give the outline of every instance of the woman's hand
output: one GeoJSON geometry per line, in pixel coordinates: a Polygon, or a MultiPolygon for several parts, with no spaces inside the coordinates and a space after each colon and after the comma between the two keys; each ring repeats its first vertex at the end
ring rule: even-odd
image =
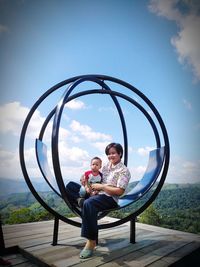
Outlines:
{"type": "Polygon", "coordinates": [[[103,190],[103,184],[98,183],[95,183],[91,184],[91,186],[92,190],[96,191],[100,191],[103,190]]]}
{"type": "Polygon", "coordinates": [[[116,195],[121,196],[124,192],[125,190],[123,188],[115,187],[107,184],[103,184],[95,183],[91,185],[91,187],[93,190],[102,191],[103,191],[112,196],[112,195],[116,195]]]}

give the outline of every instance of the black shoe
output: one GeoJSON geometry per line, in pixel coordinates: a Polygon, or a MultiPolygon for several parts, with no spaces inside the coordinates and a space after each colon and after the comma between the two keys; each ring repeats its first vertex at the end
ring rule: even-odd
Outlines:
{"type": "Polygon", "coordinates": [[[81,197],[77,199],[78,205],[81,209],[83,206],[84,201],[85,199],[81,197]]]}

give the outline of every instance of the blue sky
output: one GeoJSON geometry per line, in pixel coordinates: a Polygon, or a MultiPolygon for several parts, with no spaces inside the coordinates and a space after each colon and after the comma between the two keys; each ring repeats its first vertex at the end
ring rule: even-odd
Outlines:
{"type": "MultiPolygon", "coordinates": [[[[18,147],[21,129],[28,112],[37,99],[47,90],[54,85],[73,76],[88,74],[100,74],[112,76],[130,83],[144,93],[153,103],[160,112],[168,131],[171,148],[171,159],[167,182],[183,183],[200,181],[200,146],[199,142],[200,130],[199,105],[200,95],[200,38],[198,32],[200,25],[200,6],[198,1],[157,0],[149,1],[104,1],[79,0],[73,1],[58,1],[52,0],[34,1],[18,0],[8,1],[0,0],[0,150],[0,177],[16,179],[23,179],[19,162],[18,147]]],[[[97,155],[101,157],[106,162],[104,151],[105,145],[112,141],[122,142],[120,123],[112,101],[106,96],[95,95],[77,99],[66,107],[62,117],[59,148],[63,177],[67,179],[77,180],[85,169],[88,169],[90,158],[97,155]]],[[[129,142],[129,167],[132,173],[132,180],[140,179],[145,170],[148,158],[148,151],[156,145],[150,127],[142,114],[135,108],[125,101],[120,100],[127,123],[129,142]]],[[[62,88],[43,103],[36,112],[28,130],[25,148],[26,162],[30,176],[39,180],[41,176],[35,158],[34,143],[44,119],[58,102],[66,88],[62,88]]],[[[49,164],[52,166],[50,148],[51,122],[45,136],[45,141],[48,147],[49,164]]],[[[90,84],[85,84],[80,90],[88,89],[90,84]]],[[[118,89],[121,93],[130,94],[122,88],[118,89]]]]}

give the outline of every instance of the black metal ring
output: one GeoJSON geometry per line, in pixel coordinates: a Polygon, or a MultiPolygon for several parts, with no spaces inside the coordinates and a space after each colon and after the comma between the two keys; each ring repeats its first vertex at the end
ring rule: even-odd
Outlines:
{"type": "Polygon", "coordinates": [[[93,94],[109,94],[112,98],[118,111],[122,125],[124,140],[124,145],[126,153],[125,160],[125,165],[128,159],[127,148],[128,141],[127,139],[125,122],[122,113],[120,112],[121,108],[115,96],[121,97],[137,107],[147,118],[153,129],[156,141],[157,147],[160,147],[160,138],[155,124],[153,120],[146,110],[138,103],[131,98],[119,92],[111,90],[104,81],[110,81],[121,85],[129,89],[142,98],[145,103],[150,107],[156,118],[160,126],[163,136],[166,154],[165,157],[164,165],[159,183],[151,196],[146,203],[142,205],[139,209],[124,218],[112,223],[104,224],[99,225],[99,229],[103,229],[108,228],[122,224],[130,220],[138,215],[146,209],[154,200],[160,191],[165,180],[169,165],[170,152],[168,135],[163,120],[155,107],[145,95],[133,86],[121,80],[109,76],[101,75],[81,75],[66,80],[56,85],[43,94],[33,106],[28,115],[25,121],[21,132],[19,149],[21,166],[24,177],[32,193],[42,206],[55,216],[60,219],[72,225],[80,227],[81,224],[59,214],[45,203],[36,191],[32,184],[27,171],[24,158],[24,142],[27,128],[29,124],[33,114],[39,105],[53,92],[63,86],[68,84],[72,84],[65,93],[61,100],[62,105],[57,105],[57,107],[50,112],[41,129],[39,139],[42,140],[43,134],[50,119],[55,113],[52,135],[52,151],[54,152],[53,163],[54,171],[56,175],[56,180],[62,196],[65,202],[68,203],[65,187],[60,169],[58,150],[58,136],[60,119],[62,114],[62,109],[67,102],[84,95],[93,94]],[[102,86],[102,89],[89,90],[74,94],[71,97],[70,94],[77,84],[78,84],[84,81],[92,81],[102,86]]]}

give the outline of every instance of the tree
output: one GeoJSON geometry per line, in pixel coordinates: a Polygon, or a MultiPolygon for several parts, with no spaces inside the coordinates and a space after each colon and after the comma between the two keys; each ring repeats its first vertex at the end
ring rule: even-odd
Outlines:
{"type": "Polygon", "coordinates": [[[161,217],[157,211],[154,207],[153,205],[150,205],[141,215],[139,218],[139,222],[152,225],[157,225],[157,226],[161,224],[161,217]]]}

